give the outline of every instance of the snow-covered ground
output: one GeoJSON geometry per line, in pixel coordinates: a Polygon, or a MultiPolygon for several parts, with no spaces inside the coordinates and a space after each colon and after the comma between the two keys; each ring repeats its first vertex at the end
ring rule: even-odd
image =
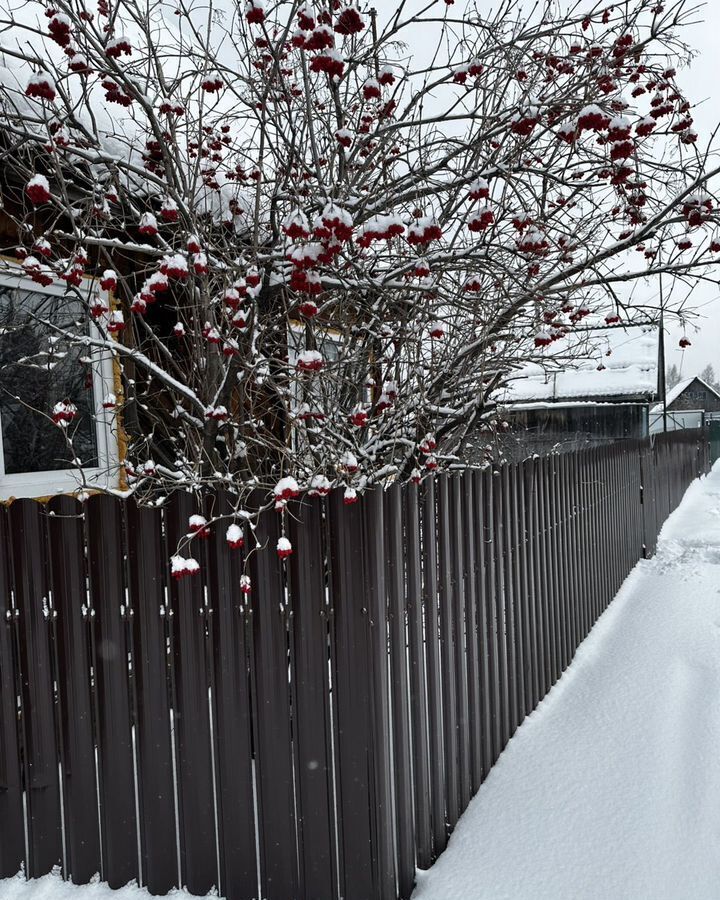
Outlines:
{"type": "Polygon", "coordinates": [[[708,478],[691,486],[681,506],[664,526],[656,558],[639,564],[579,651],[574,662],[553,691],[520,728],[455,829],[447,850],[431,870],[421,874],[412,900],[718,900],[720,896],[720,463],[708,478]]]}
{"type": "MultiPolygon", "coordinates": [[[[0,879],[0,900],[151,900],[152,896],[144,889],[131,884],[120,890],[111,890],[107,885],[98,881],[88,885],[79,886],[63,881],[59,873],[53,873],[40,878],[28,881],[19,876],[11,879],[0,879]]],[[[168,896],[176,900],[191,900],[191,895],[184,891],[175,890],[168,896]]]]}
{"type": "MultiPolygon", "coordinates": [[[[422,873],[412,900],[720,900],[720,463],[708,478],[692,485],[682,505],[664,526],[657,557],[638,566],[578,652],[575,661],[552,692],[520,728],[456,828],[446,852],[429,872],[422,873]]],[[[57,875],[28,882],[19,878],[0,881],[0,900],[150,900],[146,892],[132,886],[116,893],[99,884],[77,887],[63,883],[57,875]]],[[[175,892],[176,900],[187,900],[189,895],[175,892]]]]}

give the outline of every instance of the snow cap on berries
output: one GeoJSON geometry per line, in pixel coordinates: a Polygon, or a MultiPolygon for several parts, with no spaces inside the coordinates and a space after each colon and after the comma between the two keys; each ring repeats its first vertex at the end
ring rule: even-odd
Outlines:
{"type": "Polygon", "coordinates": [[[278,540],[276,550],[277,548],[277,553],[280,559],[286,559],[292,554],[293,550],[291,542],[284,536],[278,540]]]}
{"type": "Polygon", "coordinates": [[[207,520],[203,515],[196,514],[189,517],[188,525],[191,533],[197,535],[198,537],[205,538],[209,537],[210,531],[207,520]]]}
{"type": "Polygon", "coordinates": [[[291,476],[285,476],[279,480],[273,489],[273,493],[276,499],[287,500],[298,497],[300,493],[300,489],[296,480],[291,476]]]}
{"type": "Polygon", "coordinates": [[[171,559],[171,573],[173,578],[179,580],[185,577],[197,574],[200,570],[199,562],[192,558],[185,558],[180,555],[174,555],[171,559]]]}
{"type": "Polygon", "coordinates": [[[238,525],[234,523],[229,525],[226,531],[226,541],[230,548],[235,549],[243,548],[244,542],[243,529],[238,525]]]}
{"type": "Polygon", "coordinates": [[[28,182],[26,186],[26,193],[35,206],[48,202],[51,197],[48,179],[43,174],[35,174],[28,182]]]}
{"type": "Polygon", "coordinates": [[[54,100],[56,95],[56,88],[55,83],[51,75],[46,72],[40,72],[32,74],[28,81],[25,92],[26,96],[36,99],[43,99],[50,102],[54,100]]]}

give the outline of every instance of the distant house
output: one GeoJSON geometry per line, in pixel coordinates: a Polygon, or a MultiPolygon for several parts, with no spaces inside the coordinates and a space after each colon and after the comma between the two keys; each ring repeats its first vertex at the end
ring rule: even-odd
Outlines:
{"type": "Polygon", "coordinates": [[[656,327],[632,326],[590,330],[582,336],[583,347],[568,348],[566,361],[559,355],[549,360],[546,368],[536,365],[525,367],[497,398],[498,406],[509,429],[501,441],[500,453],[514,459],[522,458],[532,453],[546,453],[555,450],[570,450],[619,440],[646,436],[649,431],[649,409],[658,396],[658,333],[656,327]],[[586,358],[572,359],[573,350],[586,358]]]}
{"type": "Polygon", "coordinates": [[[665,403],[658,403],[650,410],[650,431],[654,432],[684,428],[701,427],[709,418],[720,418],[720,392],[699,377],[693,377],[680,382],[667,392],[665,403]]]}

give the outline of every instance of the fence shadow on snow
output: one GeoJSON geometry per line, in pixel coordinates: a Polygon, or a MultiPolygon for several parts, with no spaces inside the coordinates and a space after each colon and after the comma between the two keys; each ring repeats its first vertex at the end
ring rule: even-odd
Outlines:
{"type": "Polygon", "coordinates": [[[229,900],[396,900],[410,895],[416,865],[426,868],[443,850],[454,825],[516,728],[553,685],[638,558],[654,552],[657,532],[692,480],[708,468],[706,436],[701,432],[676,432],[649,443],[636,441],[428,480],[425,484],[372,492],[346,507],[339,492],[296,505],[290,535],[295,553],[285,565],[275,555],[279,517],[268,512],[257,533],[271,550],[251,555],[252,593],[247,597],[238,590],[243,551],[229,550],[221,528],[202,544],[202,576],[177,583],[167,577],[167,560],[196,506],[181,495],[160,511],[96,495],[82,506],[65,496],[44,505],[22,499],[0,510],[0,876],[40,876],[59,864],[66,878],[85,883],[97,872],[115,888],[135,878],[157,894],[181,883],[200,896],[216,885],[229,900]]]}

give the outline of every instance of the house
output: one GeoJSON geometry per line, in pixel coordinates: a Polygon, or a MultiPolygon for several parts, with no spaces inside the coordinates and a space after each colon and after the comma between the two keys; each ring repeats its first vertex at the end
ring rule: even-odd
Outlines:
{"type": "Polygon", "coordinates": [[[720,392],[699,377],[695,376],[681,381],[667,392],[665,402],[656,404],[650,411],[650,429],[652,433],[683,428],[701,427],[709,419],[720,418],[720,392]]]}
{"type": "MultiPolygon", "coordinates": [[[[38,497],[86,488],[120,487],[119,461],[121,437],[115,415],[116,374],[110,354],[64,341],[53,329],[83,316],[82,301],[67,295],[62,284],[41,286],[26,277],[16,260],[3,257],[0,261],[0,502],[11,498],[38,497]]],[[[99,292],[97,282],[85,281],[84,293],[99,292]]],[[[88,335],[93,337],[94,324],[88,319],[88,335]]]]}
{"type": "Polygon", "coordinates": [[[649,407],[658,395],[658,330],[651,325],[606,328],[592,328],[577,337],[570,346],[559,347],[542,366],[536,363],[523,368],[496,397],[499,411],[507,424],[507,431],[500,439],[499,454],[514,459],[521,459],[532,453],[545,453],[560,449],[569,450],[626,439],[647,436],[649,429],[649,407]]]}

